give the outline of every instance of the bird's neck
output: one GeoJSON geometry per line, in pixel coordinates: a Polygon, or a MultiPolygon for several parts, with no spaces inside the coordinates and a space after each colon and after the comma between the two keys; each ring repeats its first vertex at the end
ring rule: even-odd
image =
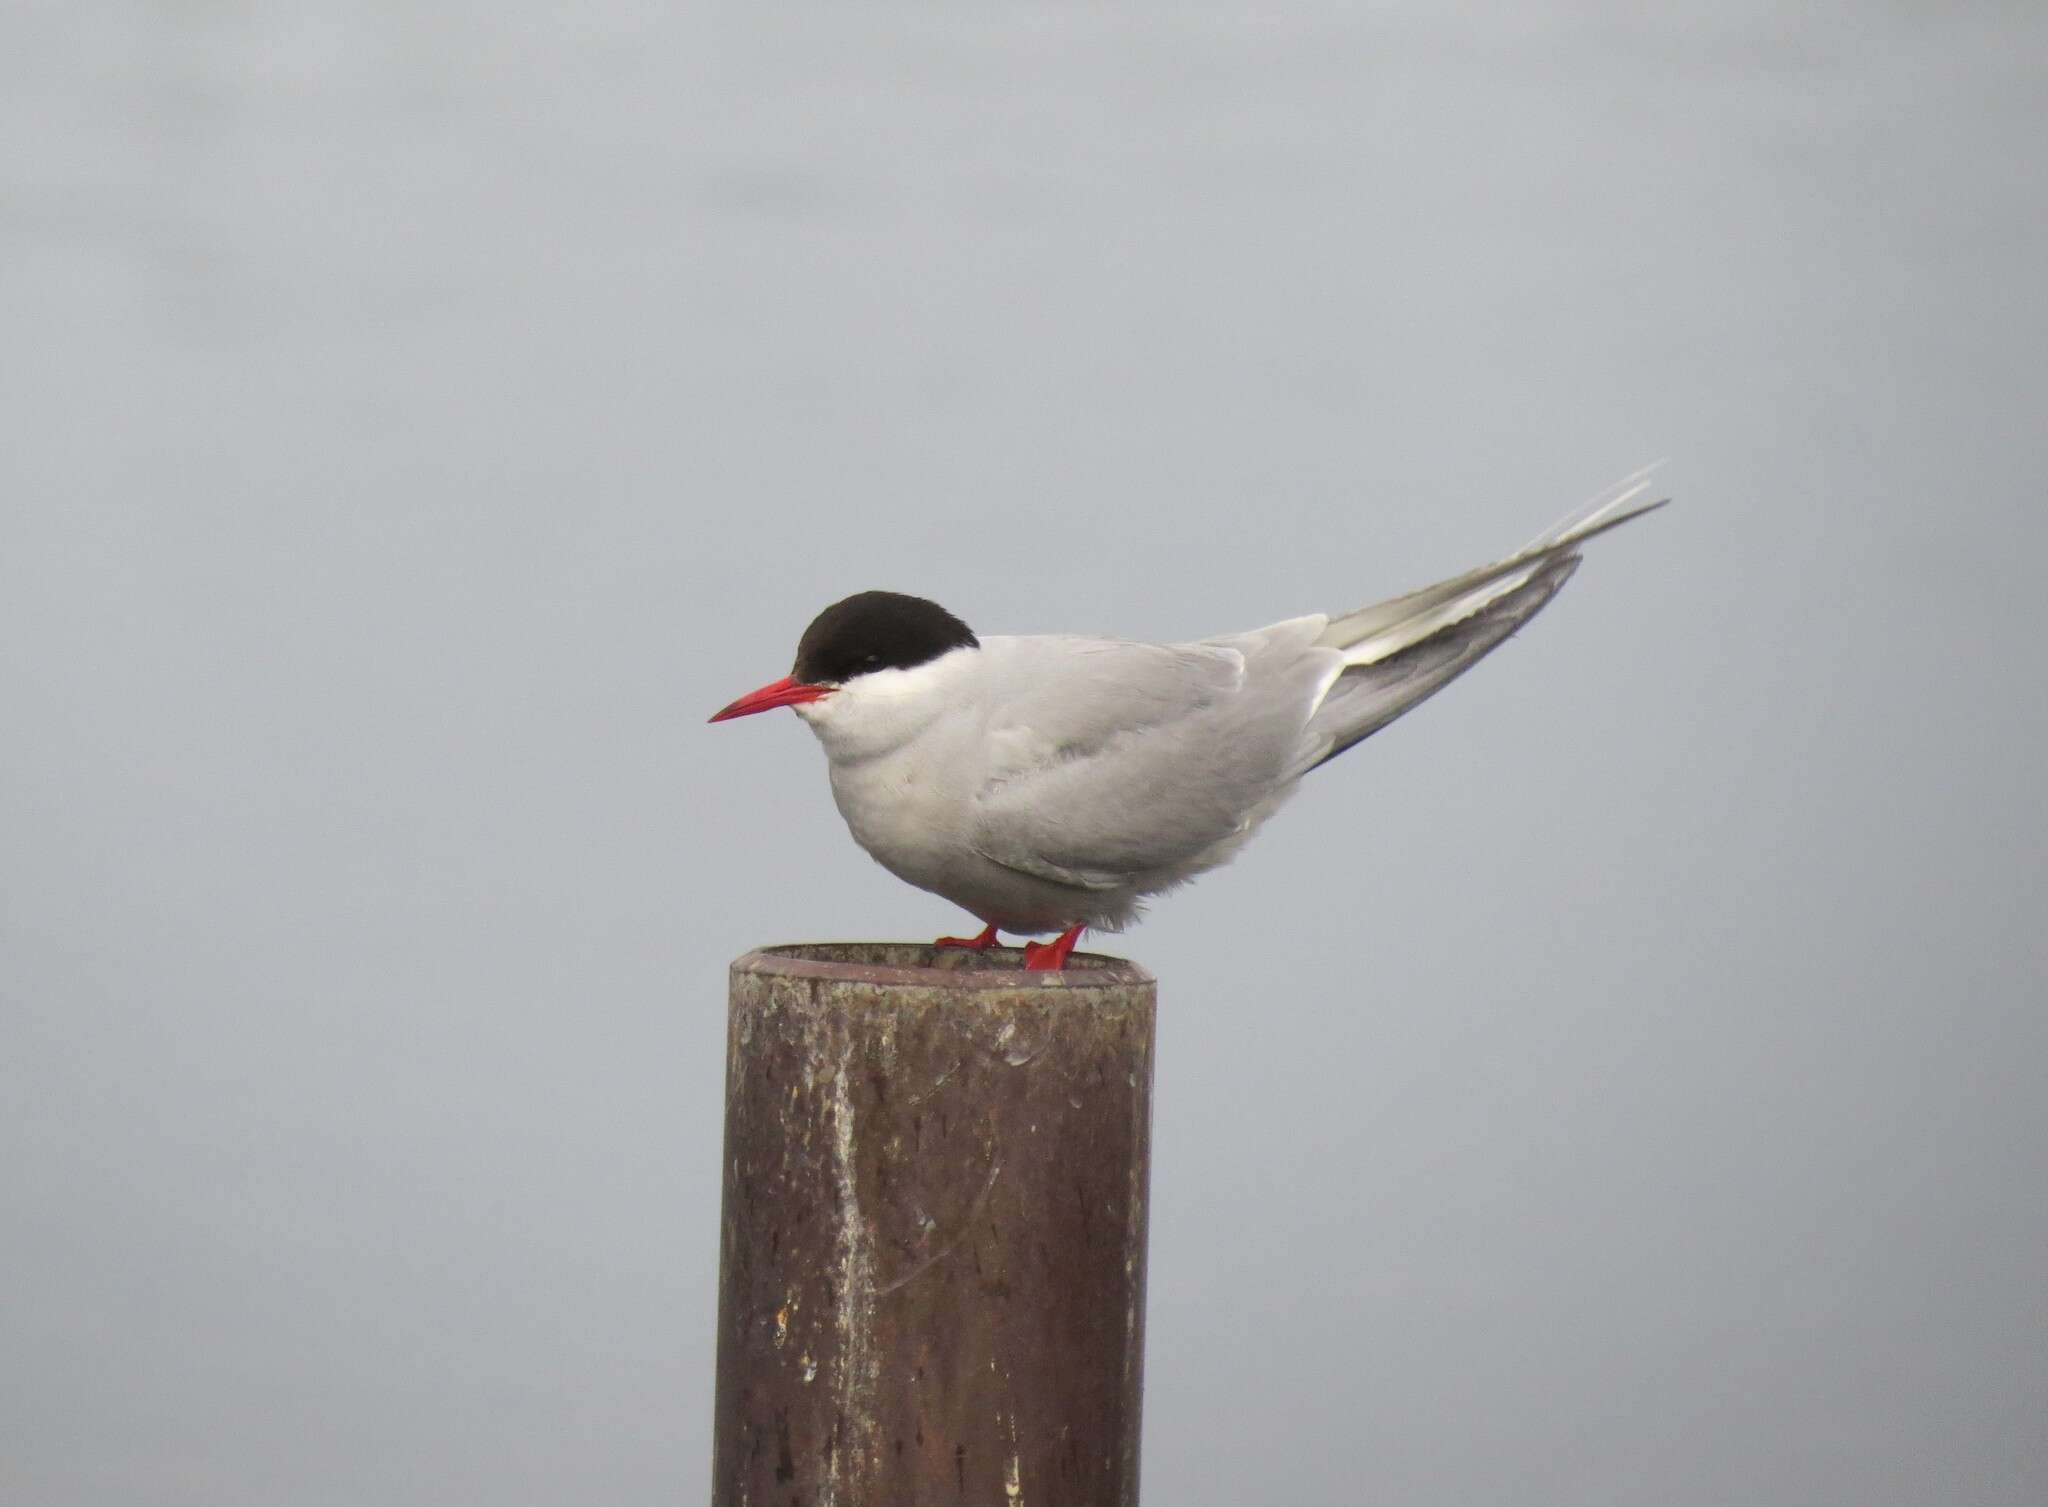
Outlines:
{"type": "Polygon", "coordinates": [[[923,734],[943,717],[960,714],[974,699],[974,672],[979,649],[960,648],[908,669],[877,671],[851,680],[824,699],[796,707],[797,713],[809,724],[835,765],[854,764],[889,755],[923,734]]]}

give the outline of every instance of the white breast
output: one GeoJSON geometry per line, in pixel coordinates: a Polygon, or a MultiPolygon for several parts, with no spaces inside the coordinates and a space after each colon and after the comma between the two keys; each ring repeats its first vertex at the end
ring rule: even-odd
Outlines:
{"type": "Polygon", "coordinates": [[[943,882],[964,851],[973,801],[983,779],[979,730],[985,719],[984,699],[975,670],[976,649],[960,649],[908,670],[885,670],[858,677],[827,698],[795,708],[818,737],[827,755],[834,798],[856,840],[886,867],[909,882],[945,893],[943,882]]]}

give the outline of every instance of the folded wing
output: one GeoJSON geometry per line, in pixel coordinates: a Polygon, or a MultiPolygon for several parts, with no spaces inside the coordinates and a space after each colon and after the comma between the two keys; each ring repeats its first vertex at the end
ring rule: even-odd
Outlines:
{"type": "Polygon", "coordinates": [[[1086,889],[1107,889],[1182,869],[1245,828],[1296,759],[1303,728],[1342,665],[1340,654],[1315,644],[1325,619],[1313,616],[1227,639],[1176,646],[1070,639],[1013,639],[1007,648],[1022,661],[1002,677],[1015,691],[992,708],[986,743],[993,757],[977,806],[972,846],[990,860],[1041,878],[1086,889]]]}
{"type": "Polygon", "coordinates": [[[1542,609],[1576,570],[1583,543],[1657,507],[1665,500],[1644,501],[1648,472],[1626,481],[1507,558],[1401,597],[1332,618],[1310,615],[1249,633],[1178,646],[1057,638],[1005,639],[1004,692],[991,705],[985,743],[991,758],[975,806],[971,844],[982,856],[1012,869],[1084,891],[1169,883],[1219,861],[1284,799],[1300,776],[1377,731],[1469,669],[1542,609]]]}

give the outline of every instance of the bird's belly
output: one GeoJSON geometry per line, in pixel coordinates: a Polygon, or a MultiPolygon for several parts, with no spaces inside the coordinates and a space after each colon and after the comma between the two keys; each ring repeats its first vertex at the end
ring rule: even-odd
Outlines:
{"type": "Polygon", "coordinates": [[[836,803],[857,843],[885,868],[908,883],[944,897],[983,919],[1019,932],[1058,930],[1083,918],[1081,894],[994,863],[975,850],[971,838],[974,811],[972,797],[928,784],[886,767],[887,760],[833,769],[832,786],[836,803]]]}

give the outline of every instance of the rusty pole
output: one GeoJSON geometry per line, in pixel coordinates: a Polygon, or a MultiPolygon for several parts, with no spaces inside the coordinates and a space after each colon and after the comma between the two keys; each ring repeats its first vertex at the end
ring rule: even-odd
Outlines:
{"type": "Polygon", "coordinates": [[[1155,982],[1141,967],[1078,953],[1062,973],[1025,973],[1010,949],[981,955],[902,944],[830,944],[762,949],[731,966],[713,1507],[1137,1507],[1155,982]]]}

